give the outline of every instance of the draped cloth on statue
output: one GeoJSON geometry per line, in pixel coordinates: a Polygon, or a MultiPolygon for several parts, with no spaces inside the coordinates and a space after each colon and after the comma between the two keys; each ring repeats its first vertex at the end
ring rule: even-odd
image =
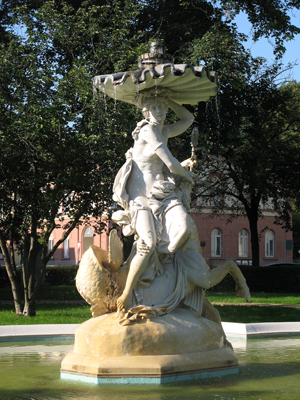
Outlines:
{"type": "MultiPolygon", "coordinates": [[[[157,241],[155,250],[151,256],[147,265],[134,289],[123,323],[128,323],[138,318],[148,318],[169,313],[180,304],[193,309],[201,316],[204,294],[202,289],[189,282],[188,277],[189,269],[207,268],[201,253],[197,229],[192,219],[187,214],[182,204],[177,198],[174,181],[156,181],[151,190],[151,195],[148,199],[149,208],[130,200],[126,189],[126,184],[132,169],[132,148],[126,154],[127,160],[116,176],[113,189],[114,193],[113,198],[125,210],[120,210],[113,213],[112,220],[123,227],[123,235],[128,236],[135,233],[135,226],[138,210],[146,209],[153,214],[157,241]],[[188,218],[188,232],[179,230],[180,222],[177,215],[183,215],[188,218]],[[184,233],[185,239],[180,241],[184,233]]],[[[136,242],[126,263],[128,266],[136,253],[136,242]]]]}

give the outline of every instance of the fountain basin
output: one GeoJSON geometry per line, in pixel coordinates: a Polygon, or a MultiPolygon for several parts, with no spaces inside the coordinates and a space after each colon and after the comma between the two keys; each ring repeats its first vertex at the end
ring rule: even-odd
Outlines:
{"type": "Polygon", "coordinates": [[[143,323],[131,324],[124,326],[120,325],[115,313],[106,314],[99,317],[90,319],[76,328],[74,350],[68,353],[62,362],[61,375],[62,379],[72,379],[99,384],[114,383],[124,383],[141,384],[148,383],[157,384],[204,378],[211,376],[221,376],[238,372],[237,367],[238,361],[232,349],[225,340],[224,333],[219,325],[188,310],[179,308],[168,314],[143,323]]]}

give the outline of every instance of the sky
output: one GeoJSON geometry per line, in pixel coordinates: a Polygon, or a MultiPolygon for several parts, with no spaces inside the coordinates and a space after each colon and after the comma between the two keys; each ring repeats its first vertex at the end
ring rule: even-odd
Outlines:
{"type": "MultiPolygon", "coordinates": [[[[253,56],[256,57],[263,57],[267,59],[268,63],[272,63],[275,59],[272,46],[269,42],[267,38],[261,39],[255,43],[251,38],[251,25],[247,19],[247,15],[240,13],[235,19],[239,31],[249,36],[249,40],[245,45],[245,47],[250,49],[253,56]]],[[[294,66],[290,72],[289,78],[293,79],[300,82],[300,35],[297,35],[294,40],[285,43],[286,52],[282,60],[284,65],[286,65],[290,62],[298,62],[298,65],[294,66]]],[[[296,11],[293,16],[291,15],[292,22],[295,26],[300,27],[300,11],[296,11]]]]}

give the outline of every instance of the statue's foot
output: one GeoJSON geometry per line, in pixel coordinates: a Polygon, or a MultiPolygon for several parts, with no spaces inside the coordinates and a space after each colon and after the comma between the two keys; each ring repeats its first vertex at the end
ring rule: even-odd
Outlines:
{"type": "Polygon", "coordinates": [[[248,302],[249,302],[251,297],[249,288],[246,283],[246,281],[242,283],[241,282],[237,282],[236,287],[236,297],[243,298],[248,302]]]}
{"type": "Polygon", "coordinates": [[[122,294],[117,300],[117,310],[120,311],[125,311],[130,298],[130,294],[127,294],[124,290],[122,294]]]}
{"type": "Polygon", "coordinates": [[[117,319],[122,319],[124,318],[126,314],[126,310],[124,309],[121,310],[117,309],[117,313],[116,315],[117,319]]]}

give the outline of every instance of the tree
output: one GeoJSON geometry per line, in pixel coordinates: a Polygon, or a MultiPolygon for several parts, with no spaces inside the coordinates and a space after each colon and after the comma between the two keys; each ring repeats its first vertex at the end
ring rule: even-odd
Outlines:
{"type": "MultiPolygon", "coordinates": [[[[48,2],[32,16],[24,7],[17,9],[18,23],[25,23],[26,31],[23,38],[14,31],[6,34],[6,39],[0,48],[1,82],[0,105],[1,109],[0,136],[1,157],[0,164],[1,205],[0,244],[8,275],[11,281],[16,313],[30,316],[35,315],[35,301],[45,270],[46,265],[55,250],[78,224],[85,223],[92,216],[100,216],[111,199],[111,186],[118,167],[117,159],[121,164],[125,143],[119,139],[132,130],[131,121],[124,118],[122,106],[115,111],[114,101],[105,101],[103,97],[93,96],[91,81],[97,66],[102,68],[119,60],[119,48],[108,53],[105,45],[121,39],[134,12],[128,9],[128,21],[124,20],[124,13],[115,8],[114,19],[109,22],[122,24],[123,28],[115,33],[104,29],[101,34],[103,42],[93,47],[93,39],[107,23],[107,15],[102,7],[80,8],[75,12],[71,7],[66,7],[63,14],[55,11],[54,2],[48,2]],[[25,305],[22,310],[20,289],[17,281],[14,249],[21,253],[25,305]],[[65,232],[48,254],[47,246],[51,232],[58,226],[62,226],[65,232]],[[68,49],[62,54],[51,49],[55,40],[60,41],[60,47],[68,49]],[[82,55],[75,54],[79,48],[82,55]]],[[[127,41],[128,52],[132,52],[132,42],[127,41]]],[[[99,222],[98,230],[104,228],[99,222]]],[[[127,107],[126,114],[131,111],[127,107]]]]}
{"type": "Polygon", "coordinates": [[[199,110],[198,118],[201,134],[201,144],[206,150],[208,157],[201,162],[201,170],[202,178],[211,183],[200,188],[197,194],[209,198],[217,196],[218,204],[215,210],[228,212],[231,218],[240,215],[246,215],[250,224],[253,265],[259,265],[259,233],[257,229],[258,218],[262,216],[261,206],[271,201],[278,214],[276,222],[289,230],[291,226],[290,216],[291,208],[290,198],[298,184],[300,171],[298,154],[300,146],[299,123],[299,86],[295,83],[278,87],[276,81],[280,73],[280,66],[276,65],[269,67],[264,65],[262,59],[253,60],[248,52],[245,52],[234,34],[224,31],[219,41],[213,41],[211,35],[207,34],[193,51],[200,54],[208,65],[214,64],[220,72],[220,93],[216,101],[211,102],[199,110]],[[207,41],[212,51],[208,51],[207,41]]]}
{"type": "MultiPolygon", "coordinates": [[[[96,0],[85,2],[78,0],[54,0],[53,4],[56,11],[64,14],[66,6],[71,6],[75,12],[84,6],[87,8],[95,6],[105,7],[111,10],[115,10],[113,3],[117,3],[117,8],[124,10],[125,17],[127,7],[141,5],[140,13],[133,18],[130,29],[131,37],[139,32],[143,32],[143,42],[147,43],[152,37],[159,37],[164,40],[171,54],[177,54],[180,61],[180,56],[185,53],[185,48],[187,44],[200,37],[213,25],[225,19],[232,21],[239,12],[245,12],[252,26],[252,36],[255,41],[262,37],[272,38],[275,42],[274,52],[280,56],[285,51],[284,42],[291,39],[300,32],[300,28],[292,24],[290,14],[300,9],[300,0],[289,1],[285,0],[258,0],[254,1],[236,0],[232,1],[222,0],[218,2],[211,0],[206,1],[200,0],[146,0],[141,3],[137,0],[124,1],[104,0],[96,0]]],[[[7,0],[0,5],[0,19],[3,26],[11,24],[12,12],[18,6],[26,5],[28,11],[34,13],[44,6],[45,0],[7,0]]],[[[106,26],[113,26],[110,21],[115,16],[107,14],[106,26]]]]}

